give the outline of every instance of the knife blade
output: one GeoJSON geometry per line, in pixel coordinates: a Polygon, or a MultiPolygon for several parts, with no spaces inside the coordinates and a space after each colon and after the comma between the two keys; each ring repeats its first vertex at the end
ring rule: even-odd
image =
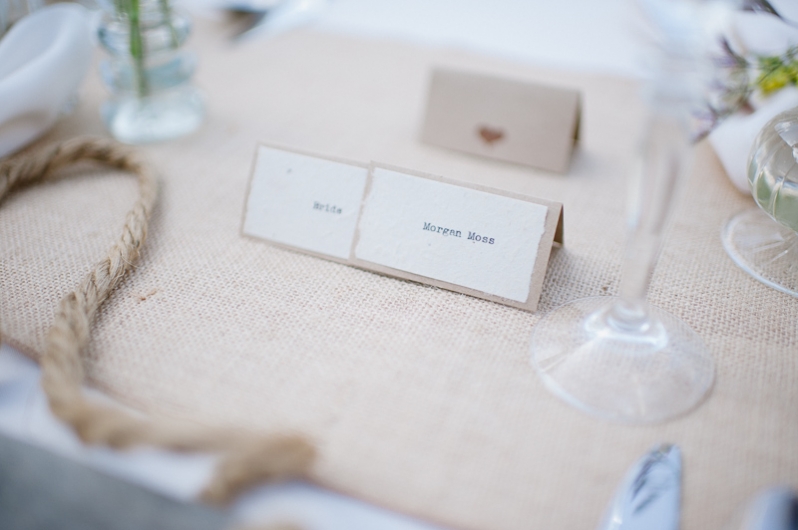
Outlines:
{"type": "Polygon", "coordinates": [[[678,446],[665,444],[654,448],[644,456],[629,470],[609,507],[599,530],[678,530],[680,518],[681,486],[681,452],[678,446]]]}
{"type": "Polygon", "coordinates": [[[753,500],[749,502],[741,516],[742,521],[737,521],[728,527],[737,530],[798,530],[798,492],[792,490],[787,486],[766,489],[755,496],[753,500]]]}

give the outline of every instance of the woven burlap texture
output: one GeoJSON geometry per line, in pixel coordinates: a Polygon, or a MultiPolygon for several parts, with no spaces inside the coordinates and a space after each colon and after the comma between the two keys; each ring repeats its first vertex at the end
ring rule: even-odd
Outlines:
{"type": "MultiPolygon", "coordinates": [[[[707,401],[685,418],[646,428],[599,422],[563,404],[545,390],[529,364],[529,334],[542,313],[577,297],[616,293],[622,245],[626,171],[642,120],[635,84],[596,75],[559,73],[450,50],[436,50],[306,31],[230,47],[215,26],[199,24],[194,43],[201,59],[197,82],[206,92],[210,110],[206,124],[192,137],[140,150],[162,173],[162,199],[154,213],[149,240],[137,268],[102,309],[87,356],[90,382],[125,403],[155,415],[190,419],[203,424],[241,426],[275,432],[293,428],[319,442],[320,458],[313,477],[324,485],[446,525],[473,530],[545,528],[581,529],[594,527],[624,470],[651,445],[664,441],[681,444],[685,457],[684,530],[720,528],[756,489],[776,483],[798,484],[798,301],[755,282],[733,264],[721,248],[719,232],[727,217],[754,204],[730,186],[713,154],[703,144],[653,280],[651,301],[685,319],[707,342],[717,365],[717,382],[707,401]],[[566,247],[553,253],[537,315],[473,298],[365,272],[242,238],[239,233],[249,171],[258,140],[360,161],[376,161],[563,202],[566,247]],[[568,175],[556,175],[472,157],[424,145],[418,141],[429,71],[435,64],[579,88],[583,94],[582,141],[568,175]]],[[[0,210],[0,326],[13,344],[35,356],[41,349],[56,303],[107,250],[136,194],[133,184],[121,175],[95,172],[14,195],[0,210]]],[[[96,111],[104,95],[95,75],[82,92],[80,108],[56,128],[49,140],[102,131],[96,111]]]]}

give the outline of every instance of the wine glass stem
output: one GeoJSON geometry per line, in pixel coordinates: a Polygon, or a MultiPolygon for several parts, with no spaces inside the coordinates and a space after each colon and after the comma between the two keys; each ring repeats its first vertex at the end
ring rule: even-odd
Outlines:
{"type": "Polygon", "coordinates": [[[646,296],[659,252],[668,216],[685,164],[689,147],[684,126],[677,112],[664,106],[658,109],[655,105],[646,124],[642,144],[631,180],[627,243],[624,257],[618,302],[614,306],[610,315],[611,324],[625,331],[643,330],[649,326],[649,317],[646,304],[646,296]]]}

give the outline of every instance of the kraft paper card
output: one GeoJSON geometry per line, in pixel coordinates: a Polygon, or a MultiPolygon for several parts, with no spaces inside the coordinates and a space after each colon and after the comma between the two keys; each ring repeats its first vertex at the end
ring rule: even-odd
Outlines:
{"type": "Polygon", "coordinates": [[[563,174],[568,170],[573,150],[578,139],[581,101],[580,93],[575,90],[444,69],[435,69],[432,74],[421,140],[427,143],[473,154],[526,165],[563,174]]]}
{"type": "Polygon", "coordinates": [[[552,245],[562,242],[562,204],[462,183],[376,163],[369,165],[316,156],[282,148],[261,145],[254,163],[241,233],[281,246],[386,275],[428,284],[530,311],[536,310],[552,245]]]}
{"type": "Polygon", "coordinates": [[[242,233],[335,261],[348,263],[368,173],[368,165],[325,158],[284,149],[266,146],[259,146],[252,172],[242,233]]]}

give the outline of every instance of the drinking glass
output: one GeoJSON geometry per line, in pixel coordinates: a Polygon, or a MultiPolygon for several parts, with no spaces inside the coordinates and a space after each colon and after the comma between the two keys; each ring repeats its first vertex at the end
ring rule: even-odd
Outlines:
{"type": "Polygon", "coordinates": [[[638,3],[655,33],[656,65],[646,91],[649,113],[632,183],[636,192],[629,210],[627,244],[623,262],[621,283],[618,297],[591,297],[570,302],[545,316],[534,328],[531,343],[531,361],[546,386],[557,395],[577,408],[599,417],[631,423],[657,422],[682,414],[698,404],[711,387],[714,376],[713,361],[703,341],[691,327],[676,316],[647,303],[646,295],[666,227],[668,214],[691,151],[690,142],[694,111],[706,97],[711,76],[708,58],[711,36],[706,29],[717,30],[718,17],[728,17],[730,6],[695,0],[643,0],[638,3]]]}
{"type": "Polygon", "coordinates": [[[798,107],[779,114],[763,127],[755,141],[749,157],[748,178],[757,207],[743,212],[733,217],[724,228],[722,235],[723,246],[736,264],[756,279],[777,290],[798,297],[798,201],[798,107]]]}

